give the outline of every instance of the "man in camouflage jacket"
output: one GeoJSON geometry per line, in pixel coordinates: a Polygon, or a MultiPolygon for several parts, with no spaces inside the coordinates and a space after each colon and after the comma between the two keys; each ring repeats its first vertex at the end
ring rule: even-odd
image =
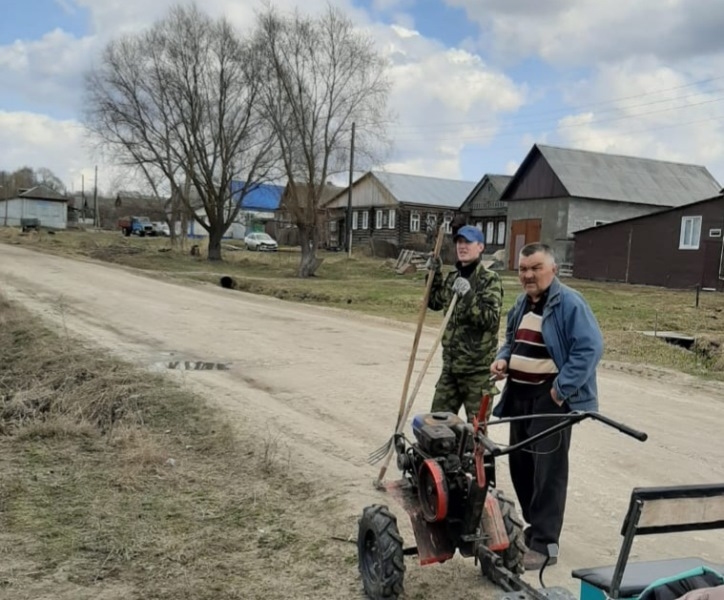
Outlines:
{"type": "Polygon", "coordinates": [[[489,365],[495,360],[503,294],[502,284],[498,274],[487,269],[481,264],[481,256],[484,249],[484,237],[482,232],[474,226],[467,225],[460,228],[454,236],[458,261],[455,269],[444,280],[441,271],[441,261],[432,261],[433,279],[427,308],[436,311],[447,311],[454,295],[458,294],[458,302],[442,337],[443,357],[443,369],[437,384],[431,411],[450,412],[457,414],[461,406],[465,406],[468,421],[478,414],[482,397],[486,393],[492,395],[487,417],[492,409],[492,396],[498,392],[490,377],[489,365]]]}

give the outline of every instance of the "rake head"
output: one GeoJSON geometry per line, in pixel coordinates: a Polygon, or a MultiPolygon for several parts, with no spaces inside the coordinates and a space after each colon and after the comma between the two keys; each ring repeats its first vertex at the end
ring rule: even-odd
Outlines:
{"type": "Polygon", "coordinates": [[[394,437],[391,437],[386,443],[368,455],[367,463],[373,465],[384,459],[393,447],[394,437]]]}

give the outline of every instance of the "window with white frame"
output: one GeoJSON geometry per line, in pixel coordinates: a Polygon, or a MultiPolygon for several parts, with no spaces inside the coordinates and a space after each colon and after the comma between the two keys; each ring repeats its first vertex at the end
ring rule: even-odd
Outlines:
{"type": "Polygon", "coordinates": [[[448,234],[452,233],[452,226],[453,214],[449,212],[445,212],[443,219],[443,223],[442,226],[444,231],[448,234]]]}
{"type": "Polygon", "coordinates": [[[476,226],[482,233],[483,229],[483,223],[480,221],[476,223],[476,226]]]}
{"type": "Polygon", "coordinates": [[[359,212],[357,211],[353,211],[352,216],[352,228],[353,230],[357,230],[359,225],[359,212]]]}
{"type": "Polygon", "coordinates": [[[682,218],[681,224],[679,249],[686,250],[695,250],[699,249],[701,233],[702,216],[686,216],[682,218]]]}
{"type": "Polygon", "coordinates": [[[330,232],[336,232],[337,230],[337,221],[335,220],[330,220],[329,223],[329,228],[330,232]]]}
{"type": "Polygon", "coordinates": [[[420,222],[421,218],[420,213],[421,212],[413,210],[410,214],[410,232],[414,233],[420,231],[420,222]]]}
{"type": "Polygon", "coordinates": [[[486,225],[486,229],[485,240],[486,244],[491,245],[495,243],[494,239],[495,229],[495,225],[494,221],[488,221],[486,225]]]}
{"type": "Polygon", "coordinates": [[[497,244],[500,245],[504,245],[506,237],[506,221],[498,221],[497,244]]]}
{"type": "Polygon", "coordinates": [[[362,223],[361,230],[365,230],[369,229],[369,211],[363,211],[362,214],[362,223]]]}
{"type": "Polygon", "coordinates": [[[395,209],[391,209],[389,210],[388,221],[388,228],[391,229],[395,229],[396,227],[396,211],[395,209]]]}
{"type": "Polygon", "coordinates": [[[376,214],[375,229],[379,229],[378,230],[383,228],[383,215],[384,211],[380,209],[376,209],[376,214]]]}
{"type": "Polygon", "coordinates": [[[435,231],[437,224],[437,213],[427,213],[426,218],[426,231],[435,231]]]}

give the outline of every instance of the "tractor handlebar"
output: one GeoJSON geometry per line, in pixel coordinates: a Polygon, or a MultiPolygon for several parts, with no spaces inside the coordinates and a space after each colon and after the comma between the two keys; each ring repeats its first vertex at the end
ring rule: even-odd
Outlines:
{"type": "Polygon", "coordinates": [[[618,431],[636,439],[639,441],[644,442],[648,439],[647,433],[636,430],[622,423],[618,422],[598,413],[585,413],[593,419],[606,424],[618,430],[618,431]]]}
{"type": "Polygon", "coordinates": [[[477,437],[479,441],[488,452],[496,457],[502,453],[502,449],[492,440],[488,437],[482,434],[477,437]]]}
{"type": "Polygon", "coordinates": [[[553,425],[527,439],[512,445],[502,448],[497,445],[489,438],[480,431],[477,435],[477,441],[494,456],[502,456],[525,448],[542,439],[547,438],[556,433],[588,418],[598,421],[642,442],[647,440],[648,436],[645,432],[641,432],[598,413],[574,411],[569,413],[541,414],[502,418],[486,423],[490,426],[518,421],[541,419],[558,420],[553,425]]]}

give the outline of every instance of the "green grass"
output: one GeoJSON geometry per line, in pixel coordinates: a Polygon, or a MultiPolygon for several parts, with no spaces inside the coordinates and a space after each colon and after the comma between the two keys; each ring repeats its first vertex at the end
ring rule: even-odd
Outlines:
{"type": "MultiPolygon", "coordinates": [[[[320,251],[319,256],[325,260],[314,278],[300,279],[295,277],[299,256],[298,250],[285,248],[276,253],[254,253],[239,249],[240,242],[224,242],[224,262],[216,263],[188,255],[190,246],[198,242],[203,257],[205,250],[204,243],[189,240],[184,250],[171,249],[168,239],[124,238],[116,232],[60,232],[53,236],[30,234],[23,237],[13,230],[0,231],[0,241],[25,245],[46,252],[97,259],[140,269],[156,276],[167,276],[182,281],[202,281],[218,285],[221,276],[230,276],[236,281],[238,290],[287,300],[332,307],[409,322],[416,320],[424,287],[424,273],[398,276],[386,261],[367,257],[359,253],[350,258],[345,254],[320,251]]],[[[679,370],[692,374],[724,379],[724,294],[702,293],[699,308],[695,308],[694,290],[681,291],[650,287],[564,279],[565,283],[582,292],[592,306],[604,332],[606,343],[605,359],[634,364],[646,364],[679,370]],[[699,351],[692,352],[640,335],[641,330],[676,331],[703,338],[699,351]]],[[[509,309],[520,289],[516,273],[502,273],[505,290],[504,311],[509,309]]],[[[440,313],[428,313],[427,323],[435,327],[441,320],[440,313]]]]}

